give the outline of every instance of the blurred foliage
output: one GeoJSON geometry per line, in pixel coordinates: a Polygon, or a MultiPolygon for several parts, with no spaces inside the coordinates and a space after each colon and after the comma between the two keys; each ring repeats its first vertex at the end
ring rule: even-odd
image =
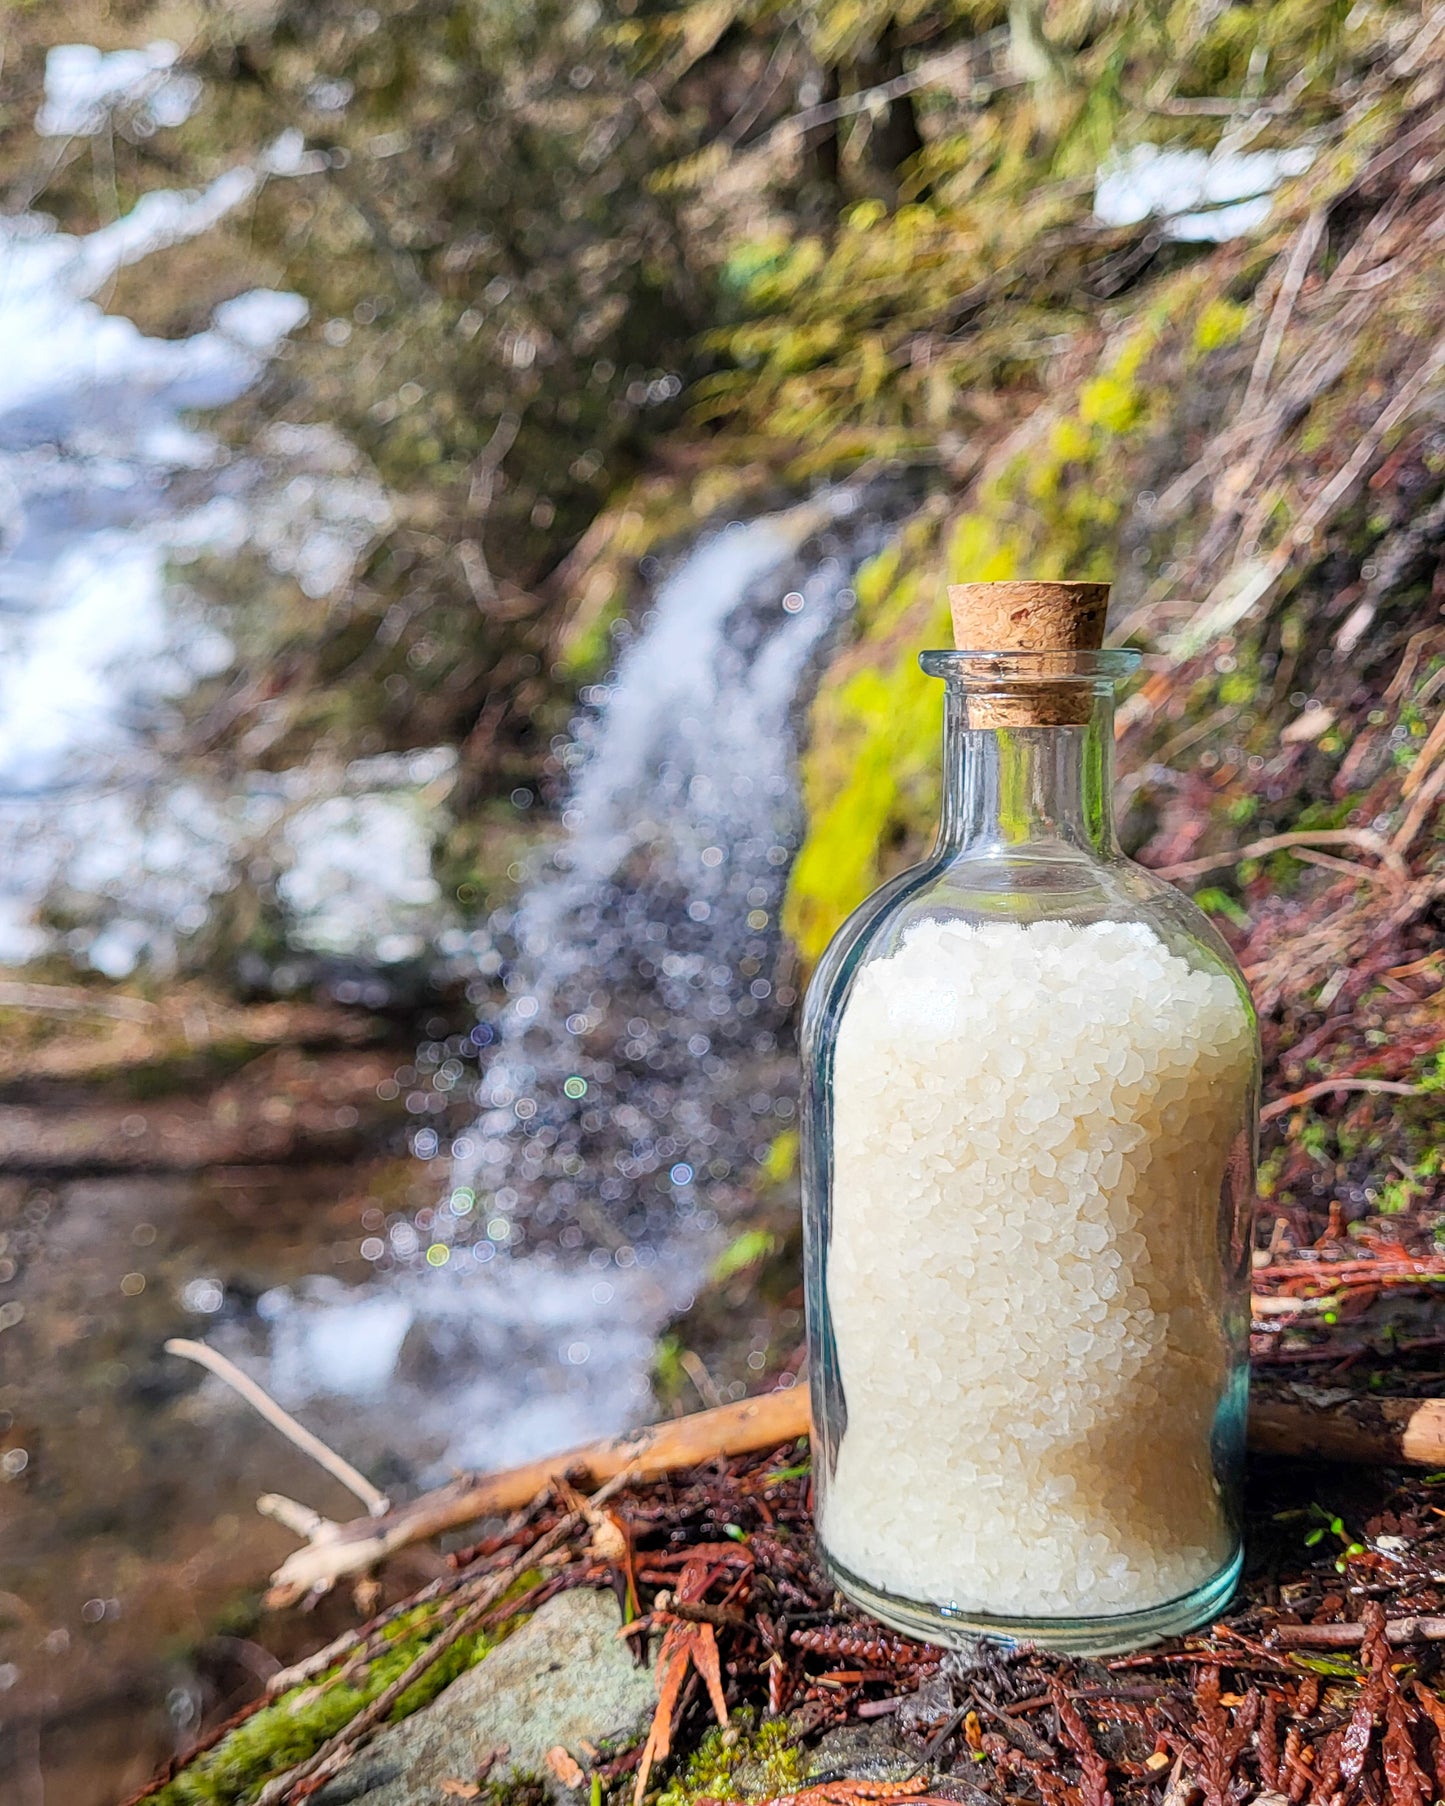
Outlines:
{"type": "MultiPolygon", "coordinates": [[[[359,750],[451,739],[464,753],[458,811],[549,770],[574,684],[607,662],[611,623],[634,601],[637,565],[718,513],[765,505],[808,481],[906,466],[923,501],[860,581],[857,628],[822,685],[804,768],[809,834],[794,873],[788,924],[809,960],[860,895],[919,848],[935,804],[938,700],[913,663],[917,646],[944,633],[944,584],[958,576],[1113,575],[1119,633],[1151,654],[1142,688],[1125,709],[1130,842],[1159,858],[1310,822],[1310,809],[1355,807],[1333,789],[1352,736],[1417,627],[1421,552],[1400,539],[1442,486],[1430,412],[1441,290],[1433,238],[1441,8],[1402,0],[1282,0],[1267,6],[1186,0],[637,0],[483,4],[478,0],[237,0],[195,9],[189,57],[207,78],[206,104],[179,130],[62,145],[42,175],[46,202],[68,223],[89,225],[159,182],[198,181],[292,133],[306,172],[272,179],[207,253],[147,260],[150,330],[186,330],[225,294],[262,279],[300,289],[314,309],[267,397],[237,409],[237,433],[265,409],[337,422],[397,497],[398,522],[349,596],[322,611],[254,572],[207,573],[260,623],[247,657],[263,676],[207,730],[284,763],[321,741],[359,750]],[[1147,146],[1210,154],[1307,150],[1264,223],[1230,243],[1184,242],[1156,220],[1105,226],[1093,213],[1098,174],[1147,146]],[[1297,690],[1330,704],[1337,721],[1317,739],[1277,745],[1297,690]],[[1373,625],[1340,655],[1337,595],[1354,584],[1373,625]],[[1225,786],[1199,776],[1205,757],[1237,775],[1225,786]]],[[[12,12],[1,102],[13,118],[34,107],[43,43],[96,31],[97,0],[65,0],[44,19],[12,12]]],[[[514,864],[506,837],[475,834],[446,855],[472,896],[496,894],[488,846],[514,864]]],[[[159,12],[138,2],[110,7],[108,30],[130,43],[159,12]]],[[[1222,919],[1249,915],[1238,884],[1214,875],[1222,919]]],[[[11,150],[3,174],[20,200],[41,181],[11,150]]],[[[1403,784],[1418,735],[1388,753],[1403,784]]],[[[1271,881],[1299,879],[1286,856],[1271,881]]]]}
{"type": "Polygon", "coordinates": [[[1217,150],[1221,136],[1254,150],[1337,139],[1356,87],[1413,8],[1341,8],[1336,0],[1293,0],[1269,7],[1074,3],[1039,9],[982,5],[854,3],[809,7],[697,5],[619,29],[647,71],[727,32],[765,48],[775,96],[752,95],[749,106],[659,183],[711,206],[748,165],[752,185],[774,202],[756,232],[733,239],[721,271],[721,323],[709,339],[727,363],[698,389],[703,416],[798,446],[809,469],[862,452],[957,452],[971,428],[991,426],[997,391],[1047,381],[1064,335],[1105,319],[1116,296],[1198,253],[1154,233],[1101,229],[1091,216],[1097,166],[1142,142],[1217,150]],[[797,203],[825,170],[833,206],[810,228],[797,203]],[[720,179],[718,156],[724,149],[734,169],[720,179]]]}
{"type": "Polygon", "coordinates": [[[64,2],[37,15],[6,10],[0,121],[15,127],[35,115],[47,46],[73,37],[111,47],[161,32],[187,39],[187,61],[205,81],[203,105],[181,126],[156,132],[122,116],[112,132],[51,143],[6,131],[0,170],[11,206],[39,202],[71,230],[94,230],[155,187],[198,186],[241,162],[278,165],[250,203],[199,241],[156,253],[120,277],[105,298],[151,333],[193,332],[218,302],[257,283],[300,291],[312,308],[267,390],[231,410],[231,432],[244,440],[265,420],[330,421],[366,456],[392,493],[398,521],[349,595],[323,608],[253,561],[209,561],[199,577],[249,623],[250,694],[225,684],[200,700],[201,734],[234,745],[262,724],[267,762],[289,764],[320,743],[346,752],[460,741],[471,794],[515,783],[566,721],[566,695],[550,672],[553,637],[544,580],[608,496],[638,470],[660,431],[676,421],[709,310],[706,287],[674,202],[648,180],[672,141],[629,65],[588,9],[557,0],[524,5],[418,0],[365,9],[332,0],[165,6],[64,2]]]}

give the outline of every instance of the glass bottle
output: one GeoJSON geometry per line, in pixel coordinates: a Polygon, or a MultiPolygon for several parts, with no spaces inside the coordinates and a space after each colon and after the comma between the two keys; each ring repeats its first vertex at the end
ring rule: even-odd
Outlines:
{"type": "Polygon", "coordinates": [[[1112,815],[1113,693],[1134,652],[924,652],[922,667],[946,683],[942,824],[931,857],[878,890],[839,930],[812,980],[804,1013],[804,1206],[819,1552],[839,1589],[888,1625],[945,1645],[985,1634],[1073,1652],[1114,1652],[1210,1622],[1230,1598],[1242,1561],[1240,1502],[1247,1394],[1248,1275],[1258,1093],[1258,1032],[1246,985],[1226,945],[1192,902],[1120,853],[1112,815]]]}

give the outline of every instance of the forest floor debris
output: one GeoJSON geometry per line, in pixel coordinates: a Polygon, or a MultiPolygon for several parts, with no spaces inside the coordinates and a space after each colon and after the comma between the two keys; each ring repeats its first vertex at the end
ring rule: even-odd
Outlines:
{"type": "MultiPolygon", "coordinates": [[[[830,1806],[906,1797],[1038,1802],[1040,1806],[1178,1806],[1193,1798],[1217,1806],[1263,1792],[1303,1801],[1423,1806],[1445,1782],[1445,1648],[1445,1475],[1261,1463],[1252,1483],[1249,1574],[1230,1613],[1208,1630],[1137,1654],[1096,1662],[986,1646],[951,1653],[895,1635],[851,1610],[815,1563],[807,1446],[795,1442],[643,1482],[617,1483],[585,1505],[563,1485],[548,1488],[492,1536],[450,1557],[448,1575],[284,1675],[251,1713],[287,1713],[337,1687],[364,1687],[367,1668],[394,1647],[393,1626],[426,1613],[425,1645],[440,1655],[467,1629],[497,1629],[572,1587],[608,1590],[617,1600],[622,1636],[655,1673],[658,1702],[648,1731],[625,1750],[570,1750],[594,1801],[646,1798],[661,1781],[671,1806],[696,1806],[700,1798],[787,1799],[794,1806],[830,1806]],[[718,1736],[744,1741],[761,1724],[800,1756],[789,1785],[747,1789],[730,1775],[693,1787],[718,1736]],[[823,1770],[828,1734],[848,1727],[871,1738],[872,1756],[823,1770]],[[878,1764],[905,1770],[880,1779],[878,1764]]],[[[157,1806],[199,1799],[252,1800],[294,1806],[389,1714],[401,1686],[395,1676],[349,1727],[282,1772],[212,1796],[184,1791],[187,1765],[144,1799],[157,1806]]],[[[413,1656],[405,1684],[426,1664],[413,1656]]]]}

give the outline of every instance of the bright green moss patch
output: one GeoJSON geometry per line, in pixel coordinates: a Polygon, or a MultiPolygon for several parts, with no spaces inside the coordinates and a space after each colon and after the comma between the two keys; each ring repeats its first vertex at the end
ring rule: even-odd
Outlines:
{"type": "MultiPolygon", "coordinates": [[[[171,1780],[146,1797],[141,1806],[248,1806],[268,1780],[307,1759],[406,1671],[440,1628],[434,1606],[422,1606],[398,1619],[384,1631],[390,1646],[352,1681],[337,1683],[344,1661],[316,1681],[287,1691],[241,1724],[171,1780]]],[[[493,1630],[462,1637],[396,1702],[388,1722],[399,1722],[435,1699],[454,1679],[481,1660],[523,1621],[520,1617],[493,1630]]],[[[517,1583],[519,1591],[534,1583],[533,1577],[517,1583]]]]}
{"type": "Polygon", "coordinates": [[[758,1721],[755,1714],[742,1709],[734,1713],[728,1728],[713,1727],[660,1795],[656,1806],[692,1806],[702,1798],[745,1802],[771,1798],[794,1791],[807,1783],[808,1759],[805,1751],[795,1745],[785,1720],[775,1718],[758,1721]]]}

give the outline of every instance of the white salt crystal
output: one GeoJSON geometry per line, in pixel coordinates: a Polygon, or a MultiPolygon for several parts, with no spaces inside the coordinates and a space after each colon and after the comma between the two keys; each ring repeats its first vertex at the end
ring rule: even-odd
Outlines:
{"type": "Polygon", "coordinates": [[[1215,1576],[1232,1547],[1209,1456],[1211,1429],[1230,1366],[1213,1223],[1231,1149],[1247,1130],[1254,1035],[1238,994],[1226,975],[1193,971],[1142,924],[967,925],[943,921],[917,925],[893,952],[860,971],[838,1030],[834,1072],[834,1158],[828,1292],[848,1420],[822,1504],[822,1537],[832,1557],[860,1579],[897,1598],[1020,1619],[1140,1611],[1187,1593],[1215,1576]]]}

